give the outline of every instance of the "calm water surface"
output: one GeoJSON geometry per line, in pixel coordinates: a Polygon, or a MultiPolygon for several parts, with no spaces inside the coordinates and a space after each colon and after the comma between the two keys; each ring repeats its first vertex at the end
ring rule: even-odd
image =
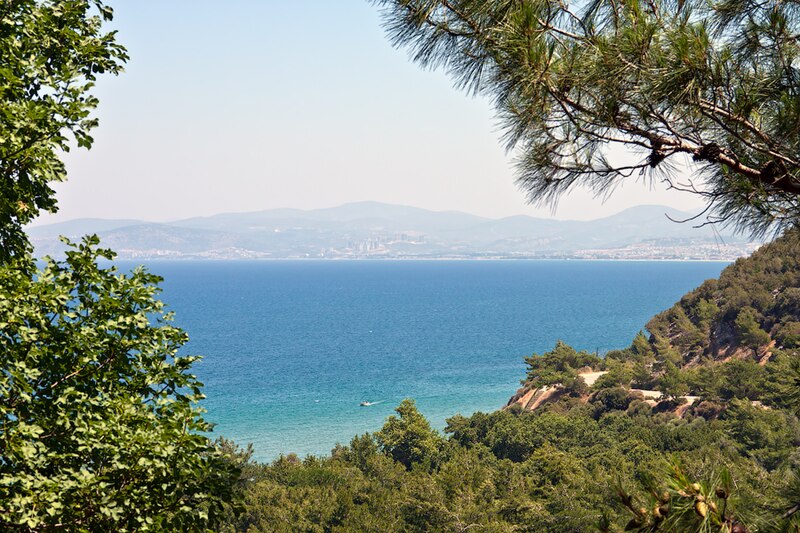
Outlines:
{"type": "Polygon", "coordinates": [[[662,262],[526,261],[407,261],[151,262],[149,269],[165,277],[163,298],[177,315],[176,323],[187,330],[191,339],[186,352],[205,355],[195,370],[205,384],[207,418],[217,424],[215,432],[242,443],[253,442],[258,460],[270,460],[282,453],[327,454],[336,442],[347,443],[353,435],[376,430],[402,399],[410,396],[438,429],[449,416],[497,409],[506,403],[525,373],[523,356],[550,349],[559,338],[581,349],[605,351],[626,346],[651,316],[675,302],[681,295],[720,272],[726,263],[662,262]],[[371,407],[358,406],[361,401],[381,402],[371,407]]]}

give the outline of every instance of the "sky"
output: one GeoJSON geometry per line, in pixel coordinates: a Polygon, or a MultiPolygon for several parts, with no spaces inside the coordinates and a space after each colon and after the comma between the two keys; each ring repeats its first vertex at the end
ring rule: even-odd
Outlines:
{"type": "Polygon", "coordinates": [[[494,218],[520,214],[585,220],[613,214],[633,205],[662,204],[691,211],[700,205],[694,196],[631,182],[604,202],[583,190],[562,199],[557,208],[529,206],[514,182],[513,156],[506,153],[490,102],[457,91],[445,73],[421,69],[410,61],[406,51],[393,48],[383,31],[378,8],[364,0],[226,0],[121,0],[109,2],[116,11],[114,26],[132,58],[121,76],[102,79],[94,91],[100,100],[94,147],[89,151],[76,149],[65,155],[70,180],[56,186],[60,212],[41,216],[37,225],[84,217],[129,218],[159,221],[284,207],[314,209],[358,201],[377,201],[440,210],[457,210],[494,218]]]}

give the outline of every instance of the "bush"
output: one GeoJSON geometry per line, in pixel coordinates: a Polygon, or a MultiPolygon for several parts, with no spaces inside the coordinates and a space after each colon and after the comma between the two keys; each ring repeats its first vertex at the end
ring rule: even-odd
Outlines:
{"type": "Polygon", "coordinates": [[[800,322],[788,320],[782,322],[774,328],[774,336],[777,344],[783,348],[788,349],[800,347],[800,322]]]}
{"type": "Polygon", "coordinates": [[[760,327],[760,317],[757,311],[751,307],[747,306],[740,310],[735,320],[736,331],[742,343],[743,344],[755,350],[770,343],[771,340],[769,334],[760,327]]]}
{"type": "Polygon", "coordinates": [[[630,394],[629,390],[619,386],[611,388],[604,388],[594,394],[592,400],[596,407],[596,417],[605,412],[616,410],[626,410],[629,406],[633,398],[630,394]]]}

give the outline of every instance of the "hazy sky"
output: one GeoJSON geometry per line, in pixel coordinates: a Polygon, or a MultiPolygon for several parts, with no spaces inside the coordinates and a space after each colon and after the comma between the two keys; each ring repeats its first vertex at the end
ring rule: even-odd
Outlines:
{"type": "MultiPolygon", "coordinates": [[[[548,217],[551,210],[529,207],[514,184],[513,161],[500,144],[500,134],[489,102],[457,92],[443,72],[424,71],[409,61],[405,51],[392,49],[382,29],[377,8],[362,0],[225,1],[187,0],[122,0],[109,2],[115,9],[120,41],[128,47],[132,59],[121,77],[103,79],[98,86],[100,127],[95,132],[96,143],[92,151],[74,151],[66,156],[71,179],[57,188],[61,212],[43,217],[40,224],[80,217],[137,218],[162,221],[229,211],[250,211],[279,207],[316,208],[369,199],[441,210],[449,209],[496,217],[523,213],[548,217]]],[[[690,195],[652,191],[634,182],[603,203],[582,192],[563,199],[556,214],[558,218],[596,218],[636,204],[662,203],[681,208],[697,208],[697,200],[690,195]]]]}

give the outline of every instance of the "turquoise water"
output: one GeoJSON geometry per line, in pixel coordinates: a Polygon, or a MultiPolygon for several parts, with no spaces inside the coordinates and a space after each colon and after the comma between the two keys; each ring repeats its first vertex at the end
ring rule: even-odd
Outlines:
{"type": "Polygon", "coordinates": [[[448,416],[498,409],[513,394],[525,372],[523,356],[550,349],[559,338],[581,349],[605,351],[626,346],[648,319],[707,278],[716,277],[726,264],[681,262],[461,261],[153,262],[150,270],[165,277],[163,298],[177,315],[176,323],[187,330],[191,339],[186,351],[206,356],[194,369],[205,385],[207,418],[217,424],[215,432],[242,443],[253,442],[258,460],[270,460],[282,453],[325,454],[338,442],[347,443],[353,435],[378,430],[402,398],[411,397],[438,429],[448,416]],[[381,402],[369,407],[360,407],[360,401],[381,402]]]}

